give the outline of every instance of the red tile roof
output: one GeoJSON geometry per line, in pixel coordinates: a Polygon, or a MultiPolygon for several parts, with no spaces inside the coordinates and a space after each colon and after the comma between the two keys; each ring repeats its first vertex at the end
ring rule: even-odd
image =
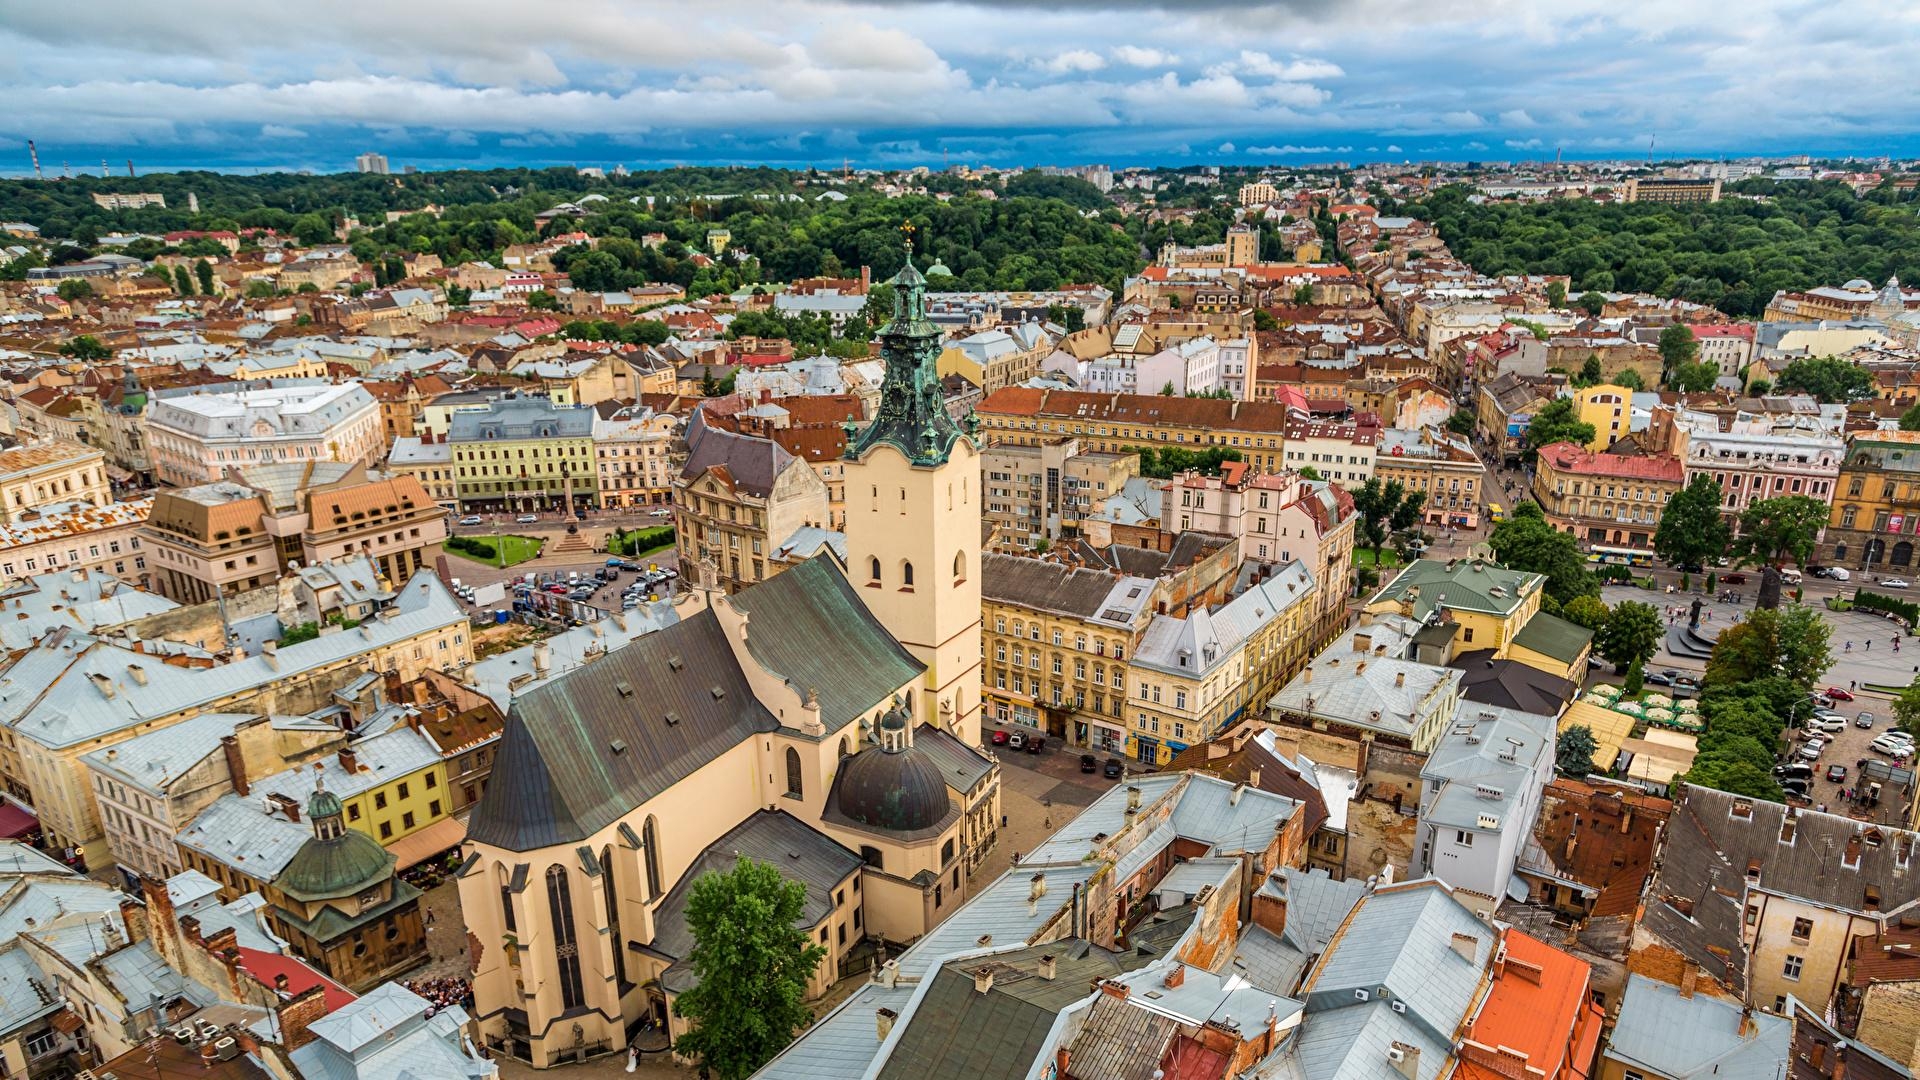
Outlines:
{"type": "Polygon", "coordinates": [[[1538,1068],[1548,1080],[1566,1080],[1587,1075],[1602,1023],[1588,993],[1591,965],[1517,930],[1509,929],[1503,934],[1504,961],[1497,965],[1494,979],[1481,1008],[1467,1030],[1456,1075],[1464,1080],[1505,1080],[1520,1073],[1511,1071],[1511,1056],[1523,1055],[1528,1076],[1538,1068]]]}
{"type": "Polygon", "coordinates": [[[284,975],[288,981],[286,992],[296,996],[317,985],[323,987],[326,1007],[329,1012],[343,1008],[357,1000],[357,996],[296,957],[277,954],[238,945],[241,965],[247,972],[268,986],[276,986],[276,977],[284,975]]]}
{"type": "Polygon", "coordinates": [[[1561,442],[1542,447],[1539,452],[1541,459],[1559,471],[1586,476],[1602,476],[1623,479],[1637,479],[1681,483],[1684,479],[1684,469],[1678,458],[1670,456],[1630,456],[1592,452],[1571,443],[1561,442]]]}

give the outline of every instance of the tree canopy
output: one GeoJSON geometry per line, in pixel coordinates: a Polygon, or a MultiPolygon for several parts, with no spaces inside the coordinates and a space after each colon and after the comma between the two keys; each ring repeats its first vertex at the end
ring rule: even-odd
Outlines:
{"type": "Polygon", "coordinates": [[[1650,660],[1658,651],[1665,624],[1660,612],[1651,605],[1636,601],[1623,601],[1613,607],[1612,612],[1597,633],[1596,645],[1599,651],[1608,661],[1622,667],[1637,661],[1650,660]]]}
{"type": "Polygon", "coordinates": [[[1553,529],[1546,521],[1540,506],[1528,499],[1516,505],[1511,514],[1494,528],[1489,541],[1499,562],[1508,568],[1541,574],[1546,577],[1545,593],[1562,608],[1579,596],[1599,596],[1599,582],[1590,571],[1573,535],[1553,529]]]}
{"type": "Polygon", "coordinates": [[[1697,340],[1691,328],[1683,323],[1673,323],[1659,333],[1657,347],[1662,359],[1662,375],[1668,375],[1680,367],[1693,363],[1698,358],[1699,348],[1697,340]]]}
{"type": "Polygon", "coordinates": [[[1673,495],[1662,509],[1653,541],[1655,552],[1671,566],[1703,565],[1725,553],[1731,541],[1731,529],[1721,512],[1724,498],[1720,484],[1709,474],[1697,473],[1680,492],[1673,495]]]}
{"type": "Polygon", "coordinates": [[[805,1001],[808,981],[828,952],[796,924],[804,913],[805,886],[783,878],[774,866],[742,858],[730,872],[705,874],[694,881],[685,915],[695,941],[688,960],[699,982],[676,998],[675,1011],[694,1022],[691,1030],[676,1041],[675,1051],[697,1060],[726,1080],[744,1080],[789,1044],[796,1032],[813,1019],[805,1001]]]}
{"type": "Polygon", "coordinates": [[[1759,609],[1721,631],[1707,664],[1706,680],[1724,686],[1736,686],[1775,676],[1805,690],[1816,684],[1831,665],[1830,628],[1814,609],[1798,604],[1778,609],[1759,609]]]}
{"type": "MultiPolygon", "coordinates": [[[[1858,197],[1840,182],[1778,183],[1755,179],[1729,185],[1733,194],[1765,194],[1766,201],[1733,197],[1708,205],[1608,204],[1572,199],[1530,203],[1472,199],[1476,192],[1467,185],[1449,185],[1422,201],[1382,209],[1432,221],[1455,255],[1485,274],[1567,274],[1578,292],[1642,291],[1713,306],[1736,317],[1759,317],[1776,291],[1802,289],[1862,278],[1878,282],[1895,273],[1905,280],[1920,280],[1920,217],[1891,190],[1858,197]]],[[[1581,295],[1579,305],[1598,314],[1588,296],[1581,295]]]]}
{"type": "Polygon", "coordinates": [[[1556,768],[1560,775],[1577,778],[1584,777],[1595,771],[1593,756],[1598,749],[1598,744],[1590,727],[1582,724],[1573,724],[1559,731],[1556,740],[1556,768]]]}
{"type": "Polygon", "coordinates": [[[1774,381],[1773,388],[1778,392],[1804,392],[1823,402],[1848,403],[1873,395],[1873,380],[1871,374],[1859,366],[1835,357],[1823,357],[1796,360],[1789,364],[1774,381]]]}
{"type": "Polygon", "coordinates": [[[1424,492],[1406,492],[1402,481],[1371,478],[1352,493],[1358,518],[1356,544],[1372,548],[1377,560],[1382,549],[1393,535],[1405,532],[1419,522],[1426,496],[1424,492]]]}
{"type": "Polygon", "coordinates": [[[1732,551],[1742,565],[1764,565],[1764,578],[1757,602],[1761,608],[1776,607],[1779,602],[1779,578],[1773,567],[1786,563],[1804,567],[1829,516],[1828,504],[1809,496],[1787,496],[1753,502],[1741,515],[1739,529],[1732,545],[1732,551]]]}
{"type": "Polygon", "coordinates": [[[1539,448],[1556,442],[1565,441],[1584,447],[1593,441],[1596,435],[1594,425],[1581,421],[1571,398],[1557,398],[1538,409],[1528,425],[1525,435],[1524,458],[1530,462],[1536,460],[1539,448]]]}

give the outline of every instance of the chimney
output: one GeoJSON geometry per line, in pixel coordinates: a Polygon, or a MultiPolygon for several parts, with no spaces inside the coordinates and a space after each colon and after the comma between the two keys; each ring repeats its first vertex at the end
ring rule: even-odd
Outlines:
{"type": "Polygon", "coordinates": [[[888,1037],[897,1019],[897,1013],[890,1008],[881,1007],[875,1013],[877,1039],[883,1043],[888,1037]]]}
{"type": "Polygon", "coordinates": [[[1388,1051],[1389,1060],[1397,1072],[1408,1080],[1418,1080],[1418,1069],[1421,1052],[1417,1046],[1398,1041],[1393,1041],[1388,1051]]]}
{"type": "Polygon", "coordinates": [[[1261,780],[1262,770],[1257,767],[1250,770],[1247,785],[1259,789],[1261,780]]]}
{"type": "Polygon", "coordinates": [[[1405,686],[1406,675],[1404,671],[1398,671],[1395,677],[1395,684],[1397,688],[1405,686]]]}
{"type": "Polygon", "coordinates": [[[1130,987],[1126,984],[1113,980],[1103,980],[1099,985],[1100,990],[1104,993],[1122,1000],[1127,1000],[1130,995],[1130,987]]]}
{"type": "Polygon", "coordinates": [[[1738,1031],[1739,1037],[1743,1040],[1751,1040],[1758,1032],[1757,1024],[1754,1019],[1752,1006],[1748,1005],[1742,1007],[1738,1031]]]}
{"type": "Polygon", "coordinates": [[[126,669],[130,678],[137,686],[147,686],[149,681],[145,668],[137,664],[129,664],[126,669]]]}
{"type": "Polygon", "coordinates": [[[1232,748],[1227,744],[1216,740],[1207,744],[1206,749],[1207,760],[1215,760],[1227,756],[1232,752],[1232,748]]]}
{"type": "Polygon", "coordinates": [[[1470,962],[1475,961],[1478,942],[1477,936],[1456,932],[1451,935],[1451,947],[1454,952],[1470,962]]]}
{"type": "Polygon", "coordinates": [[[277,992],[284,994],[288,991],[289,979],[286,974],[281,973],[274,976],[274,985],[277,992]]]}
{"type": "Polygon", "coordinates": [[[240,796],[247,796],[251,791],[245,759],[235,735],[226,735],[221,738],[222,749],[229,769],[233,791],[240,796]]]}
{"type": "Polygon", "coordinates": [[[1127,808],[1129,812],[1137,812],[1140,808],[1142,796],[1141,790],[1136,785],[1130,785],[1127,790],[1127,808]]]}
{"type": "Polygon", "coordinates": [[[534,646],[533,655],[534,672],[537,679],[546,679],[551,671],[551,648],[547,641],[541,641],[534,646]]]}
{"type": "Polygon", "coordinates": [[[1693,998],[1696,989],[1698,976],[1697,969],[1690,964],[1684,967],[1681,976],[1680,993],[1683,998],[1693,998]]]}
{"type": "Polygon", "coordinates": [[[137,944],[149,938],[150,934],[149,917],[146,907],[132,896],[123,896],[118,905],[122,920],[126,928],[128,944],[137,944]]]}
{"type": "Polygon", "coordinates": [[[357,751],[350,747],[343,747],[338,753],[338,760],[343,770],[350,775],[358,772],[357,751]]]}
{"type": "Polygon", "coordinates": [[[309,1028],[312,1023],[328,1014],[323,986],[316,984],[304,993],[281,1004],[277,1010],[282,1036],[282,1043],[289,1050],[295,1050],[313,1041],[309,1028]]]}
{"type": "Polygon", "coordinates": [[[1176,963],[1167,973],[1163,980],[1163,986],[1168,989],[1176,989],[1184,984],[1185,964],[1176,963]]]}
{"type": "Polygon", "coordinates": [[[1353,651],[1359,653],[1368,653],[1372,647],[1372,638],[1370,632],[1355,632],[1353,639],[1353,651]]]}
{"type": "Polygon", "coordinates": [[[1244,782],[1234,786],[1229,796],[1229,806],[1236,806],[1247,786],[1244,782]]]}
{"type": "Polygon", "coordinates": [[[994,975],[993,968],[989,965],[984,965],[973,971],[975,992],[982,994],[988,993],[993,989],[994,981],[994,975]]]}
{"type": "Polygon", "coordinates": [[[1051,954],[1040,956],[1038,963],[1038,974],[1041,979],[1051,981],[1057,978],[1057,957],[1051,954]]]}

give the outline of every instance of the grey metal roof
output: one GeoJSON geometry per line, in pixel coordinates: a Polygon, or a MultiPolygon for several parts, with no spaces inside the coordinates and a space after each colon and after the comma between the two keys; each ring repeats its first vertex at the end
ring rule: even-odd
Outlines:
{"type": "Polygon", "coordinates": [[[724,467],[737,488],[759,498],[768,497],[776,480],[783,470],[798,460],[773,440],[740,434],[714,426],[707,422],[704,410],[696,410],[687,427],[688,457],[680,475],[682,479],[690,480],[715,467],[724,467]]]}
{"type": "Polygon", "coordinates": [[[1495,829],[1507,826],[1530,830],[1533,821],[1513,821],[1511,816],[1537,803],[1537,789],[1545,783],[1543,771],[1555,752],[1555,724],[1552,717],[1488,706],[1463,706],[1454,723],[1440,736],[1421,770],[1423,789],[1421,820],[1460,829],[1482,828],[1483,816],[1496,820],[1495,829]]]}
{"type": "Polygon", "coordinates": [[[950,787],[962,793],[969,792],[983,780],[993,774],[994,764],[980,751],[968,746],[950,733],[926,723],[922,723],[914,729],[914,747],[926,755],[940,770],[950,787]]]}
{"type": "Polygon", "coordinates": [[[1749,1014],[1756,1030],[1747,1038],[1740,1035],[1744,1015],[1739,1003],[1703,994],[1684,995],[1678,987],[1629,973],[1617,1021],[1604,1055],[1674,1080],[1711,1076],[1715,1080],[1777,1080],[1783,1063],[1787,1061],[1793,1025],[1787,1018],[1756,1011],[1749,1014]]]}
{"type": "Polygon", "coordinates": [[[545,397],[511,397],[491,401],[484,410],[458,411],[449,416],[448,441],[457,443],[493,440],[518,440],[542,438],[591,438],[596,413],[590,406],[556,407],[545,397]]]}
{"type": "Polygon", "coordinates": [[[490,698],[503,712],[509,709],[514,697],[618,650],[638,638],[679,622],[679,612],[669,601],[649,602],[544,639],[549,673],[542,679],[535,668],[536,645],[528,645],[477,661],[462,672],[463,680],[490,698]]]}
{"type": "Polygon", "coordinates": [[[389,982],[310,1025],[314,1040],[291,1053],[294,1064],[307,1080],[444,1080],[498,1077],[498,1066],[469,1051],[461,1033],[468,1017],[459,1006],[446,1007],[427,1017],[428,1003],[401,985],[389,982]]]}
{"type": "Polygon", "coordinates": [[[785,879],[802,884],[807,892],[797,927],[811,931],[836,910],[835,889],[862,866],[861,857],[783,810],[759,810],[709,845],[698,855],[654,912],[655,936],[648,947],[676,960],[661,977],[670,991],[681,994],[698,984],[698,978],[686,962],[695,944],[692,931],[686,922],[686,908],[694,882],[709,873],[729,873],[739,861],[748,859],[773,866],[785,879]]]}
{"type": "Polygon", "coordinates": [[[712,610],[636,640],[596,662],[532,688],[513,701],[490,782],[470,819],[471,840],[512,850],[530,850],[581,840],[610,824],[756,732],[776,730],[776,720],[756,699],[712,610]]]}
{"type": "Polygon", "coordinates": [[[165,796],[167,786],[209,755],[219,750],[222,737],[234,734],[237,725],[254,714],[204,713],[173,725],[140,735],[113,746],[86,754],[82,758],[89,768],[154,796],[165,796]]]}

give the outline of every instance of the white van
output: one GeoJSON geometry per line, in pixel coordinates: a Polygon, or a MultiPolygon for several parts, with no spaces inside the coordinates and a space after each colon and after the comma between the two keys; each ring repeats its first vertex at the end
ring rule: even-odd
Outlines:
{"type": "Polygon", "coordinates": [[[1778,571],[1781,579],[1785,584],[1797,586],[1802,583],[1802,574],[1798,569],[1782,567],[1778,571]]]}
{"type": "Polygon", "coordinates": [[[1826,575],[1829,579],[1842,582],[1846,582],[1851,580],[1851,574],[1849,570],[1839,567],[1832,567],[1827,570],[1826,575]]]}

